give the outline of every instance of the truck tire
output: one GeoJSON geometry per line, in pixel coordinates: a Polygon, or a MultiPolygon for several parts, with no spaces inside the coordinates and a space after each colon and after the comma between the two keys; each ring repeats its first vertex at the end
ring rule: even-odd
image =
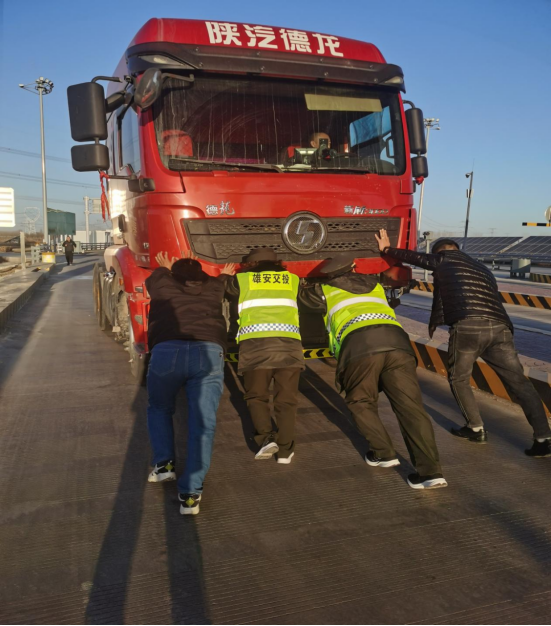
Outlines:
{"type": "Polygon", "coordinates": [[[134,378],[135,383],[140,386],[146,386],[146,379],[148,364],[148,354],[141,354],[134,348],[134,335],[131,322],[129,319],[129,340],[128,349],[131,372],[134,378]]]}
{"type": "Polygon", "coordinates": [[[93,291],[95,315],[100,329],[105,331],[107,327],[107,320],[103,306],[102,286],[101,282],[102,278],[102,273],[105,272],[105,264],[96,263],[94,266],[93,275],[93,291]]]}

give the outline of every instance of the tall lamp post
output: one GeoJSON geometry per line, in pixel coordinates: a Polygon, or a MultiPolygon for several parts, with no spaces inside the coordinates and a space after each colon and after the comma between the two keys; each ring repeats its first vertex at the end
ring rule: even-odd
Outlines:
{"type": "Polygon", "coordinates": [[[473,183],[474,171],[470,171],[472,172],[465,174],[466,178],[470,178],[469,190],[468,188],[467,193],[468,200],[466,217],[465,226],[464,238],[463,243],[463,251],[465,251],[467,243],[468,228],[469,222],[470,209],[472,194],[473,192],[472,187],[473,183]]]}
{"type": "Polygon", "coordinates": [[[31,93],[38,93],[40,106],[40,121],[41,143],[42,179],[43,218],[44,226],[43,242],[47,245],[49,240],[48,235],[47,199],[46,176],[45,153],[44,125],[43,104],[43,96],[50,94],[53,89],[54,85],[51,80],[41,77],[32,83],[26,84],[19,84],[19,87],[31,93]]]}
{"type": "MultiPolygon", "coordinates": [[[[426,129],[426,148],[428,153],[429,138],[431,129],[440,130],[439,122],[439,118],[424,118],[424,125],[426,129]]],[[[423,207],[424,191],[424,187],[425,181],[423,180],[421,187],[419,203],[418,228],[419,233],[421,229],[422,211],[423,207]]]]}

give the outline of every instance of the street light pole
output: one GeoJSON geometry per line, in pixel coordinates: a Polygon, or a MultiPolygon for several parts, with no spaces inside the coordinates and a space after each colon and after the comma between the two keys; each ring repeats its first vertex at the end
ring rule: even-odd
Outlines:
{"type": "Polygon", "coordinates": [[[47,202],[46,170],[45,155],[44,115],[43,112],[43,96],[49,94],[53,89],[54,85],[51,80],[41,77],[32,83],[28,84],[19,84],[19,87],[32,93],[37,92],[39,96],[40,120],[41,146],[42,178],[43,221],[44,223],[43,232],[43,241],[47,246],[49,242],[48,229],[47,202]]]}
{"type": "MultiPolygon", "coordinates": [[[[426,148],[428,154],[428,150],[430,131],[432,127],[435,130],[440,130],[439,122],[439,118],[424,118],[424,123],[426,130],[426,148]]],[[[421,188],[419,202],[418,224],[417,225],[419,233],[421,229],[422,211],[423,207],[424,191],[425,179],[421,184],[421,188]]]]}
{"type": "Polygon", "coordinates": [[[86,244],[90,243],[89,238],[89,197],[84,197],[84,208],[85,218],[86,240],[86,244]]]}
{"type": "Polygon", "coordinates": [[[39,94],[40,110],[40,121],[41,143],[42,180],[43,217],[44,225],[44,230],[43,239],[44,243],[48,244],[48,227],[47,204],[46,170],[45,157],[45,145],[44,126],[43,103],[43,96],[44,88],[40,85],[37,89],[39,94]]]}
{"type": "Polygon", "coordinates": [[[469,223],[470,208],[472,195],[472,187],[473,183],[474,171],[469,172],[465,176],[470,179],[469,189],[467,193],[468,197],[467,211],[466,216],[465,229],[463,245],[463,251],[465,251],[467,242],[468,229],[469,223]]]}

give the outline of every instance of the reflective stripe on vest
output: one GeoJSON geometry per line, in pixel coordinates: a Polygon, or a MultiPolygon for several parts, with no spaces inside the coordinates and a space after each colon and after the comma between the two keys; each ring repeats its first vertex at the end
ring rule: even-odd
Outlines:
{"type": "Polygon", "coordinates": [[[397,320],[394,311],[388,304],[384,290],[381,285],[377,284],[374,290],[366,294],[355,294],[327,285],[322,285],[323,292],[326,299],[327,311],[325,322],[329,332],[330,346],[333,353],[337,359],[344,340],[349,333],[359,328],[371,325],[386,324],[401,326],[397,320]]]}
{"type": "Polygon", "coordinates": [[[355,297],[349,298],[338,303],[331,308],[328,313],[327,318],[327,329],[330,330],[330,325],[333,315],[346,306],[349,306],[356,303],[365,302],[381,304],[385,306],[389,306],[386,297],[384,300],[376,297],[361,296],[359,297],[355,297]]]}
{"type": "Polygon", "coordinates": [[[299,279],[296,275],[284,271],[280,272],[249,272],[236,274],[240,289],[238,309],[239,312],[237,342],[252,338],[273,337],[286,337],[300,340],[298,308],[296,300],[299,286],[299,279]]]}
{"type": "Polygon", "coordinates": [[[242,310],[254,307],[281,306],[287,306],[295,308],[299,308],[298,307],[296,300],[280,298],[260,298],[244,301],[238,305],[238,311],[240,314],[242,310]]]}

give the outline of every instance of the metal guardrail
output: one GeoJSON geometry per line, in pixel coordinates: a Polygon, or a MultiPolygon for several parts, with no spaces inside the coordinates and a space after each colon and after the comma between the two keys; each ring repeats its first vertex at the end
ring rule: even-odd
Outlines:
{"type": "Polygon", "coordinates": [[[84,252],[89,251],[100,250],[104,250],[112,244],[106,243],[82,243],[81,246],[81,250],[84,252]]]}

